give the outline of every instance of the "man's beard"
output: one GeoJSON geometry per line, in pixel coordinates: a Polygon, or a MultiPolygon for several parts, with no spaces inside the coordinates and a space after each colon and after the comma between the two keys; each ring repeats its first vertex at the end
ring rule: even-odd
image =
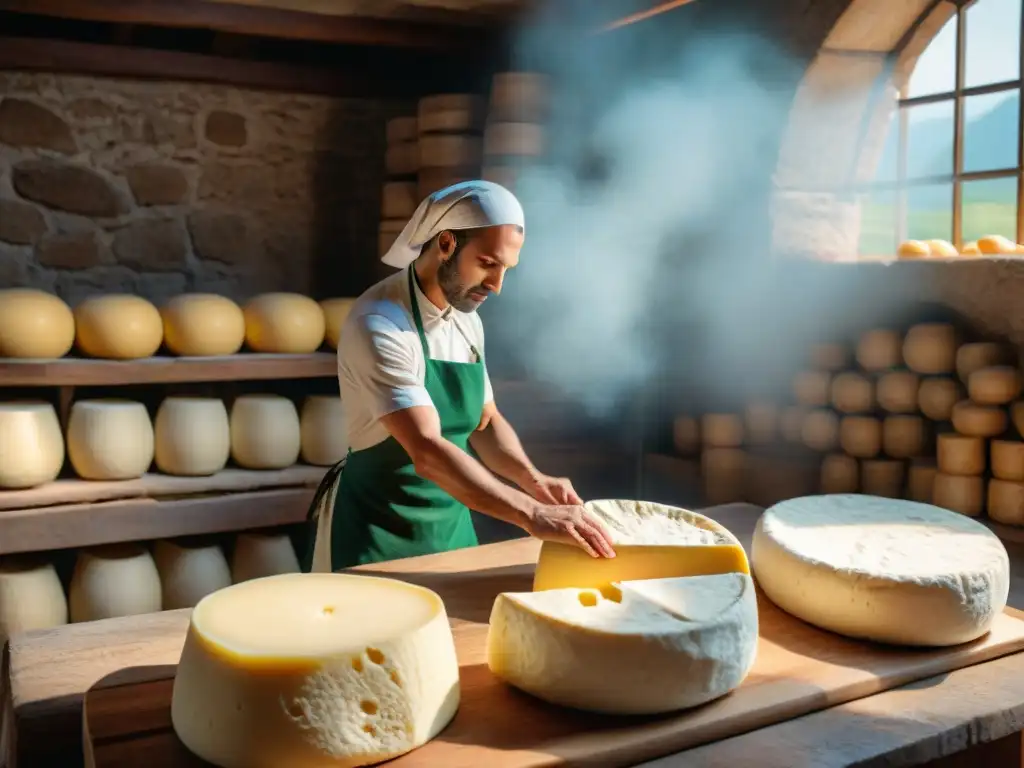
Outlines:
{"type": "Polygon", "coordinates": [[[437,274],[438,283],[447,302],[458,311],[468,313],[476,310],[482,302],[470,297],[473,292],[487,294],[482,285],[467,287],[460,278],[457,267],[458,253],[440,264],[437,274]]]}

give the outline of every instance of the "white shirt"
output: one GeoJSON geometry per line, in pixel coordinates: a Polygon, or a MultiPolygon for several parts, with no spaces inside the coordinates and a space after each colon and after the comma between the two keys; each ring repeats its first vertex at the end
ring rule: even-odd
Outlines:
{"type": "MultiPolygon", "coordinates": [[[[384,441],[390,434],[378,421],[385,415],[412,407],[433,405],[424,384],[426,371],[425,359],[412,314],[408,286],[408,269],[403,269],[372,286],[357,299],[342,327],[337,357],[340,392],[347,429],[348,443],[352,450],[361,450],[384,441]]],[[[450,307],[444,310],[437,308],[422,292],[414,279],[414,290],[431,358],[450,362],[475,362],[470,344],[484,357],[484,335],[482,323],[476,312],[462,313],[450,307]]],[[[493,391],[485,368],[485,403],[493,401],[493,391]]]]}

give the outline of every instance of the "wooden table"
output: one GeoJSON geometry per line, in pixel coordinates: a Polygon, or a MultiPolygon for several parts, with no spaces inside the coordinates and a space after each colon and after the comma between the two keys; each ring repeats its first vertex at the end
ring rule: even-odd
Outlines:
{"type": "MultiPolygon", "coordinates": [[[[1021,732],[1024,727],[1024,657],[1023,653],[981,664],[650,762],[644,768],[733,768],[755,764],[761,768],[822,768],[929,765],[935,768],[1018,768],[1022,767],[1021,732]]],[[[81,765],[81,698],[88,688],[103,676],[126,666],[176,664],[189,613],[185,610],[75,625],[13,637],[4,663],[5,707],[16,728],[16,738],[9,734],[7,749],[9,768],[81,765]]],[[[443,574],[535,558],[538,545],[534,540],[518,540],[444,554],[374,565],[370,570],[401,574],[443,574]]],[[[734,531],[747,548],[759,509],[750,505],[731,505],[704,511],[734,531]]],[[[1024,549],[1008,545],[1014,565],[1010,604],[1024,609],[1024,549]]],[[[459,607],[451,604],[449,614],[459,616],[459,607]]]]}

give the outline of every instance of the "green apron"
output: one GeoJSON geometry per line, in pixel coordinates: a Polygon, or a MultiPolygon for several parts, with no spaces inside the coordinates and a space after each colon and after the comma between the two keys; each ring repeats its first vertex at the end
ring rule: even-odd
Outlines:
{"type": "MultiPolygon", "coordinates": [[[[346,458],[328,472],[310,507],[307,546],[302,571],[310,572],[318,560],[321,565],[317,570],[334,570],[365,564],[453,550],[478,545],[470,511],[436,484],[417,475],[409,455],[395,438],[391,436],[370,448],[350,452],[346,458]],[[314,557],[318,536],[328,536],[330,557],[329,569],[324,557],[314,557]],[[323,522],[318,519],[325,513],[331,517],[323,522]]],[[[422,346],[426,366],[425,387],[439,415],[442,436],[469,453],[469,439],[481,420],[485,393],[485,363],[474,348],[477,362],[461,363],[431,359],[414,286],[414,271],[410,266],[407,276],[413,320],[422,346]]]]}

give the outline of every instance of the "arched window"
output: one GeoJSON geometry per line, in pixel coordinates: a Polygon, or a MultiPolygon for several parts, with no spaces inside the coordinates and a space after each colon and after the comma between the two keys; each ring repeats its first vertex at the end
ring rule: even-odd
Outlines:
{"type": "Polygon", "coordinates": [[[963,4],[921,55],[899,99],[874,181],[861,206],[860,252],[864,255],[892,255],[900,241],[907,239],[946,239],[960,247],[986,234],[1002,235],[1016,242],[1024,242],[1024,214],[1019,202],[1024,195],[1021,159],[1024,130],[1021,114],[1022,32],[1022,0],[977,0],[963,4]]]}

